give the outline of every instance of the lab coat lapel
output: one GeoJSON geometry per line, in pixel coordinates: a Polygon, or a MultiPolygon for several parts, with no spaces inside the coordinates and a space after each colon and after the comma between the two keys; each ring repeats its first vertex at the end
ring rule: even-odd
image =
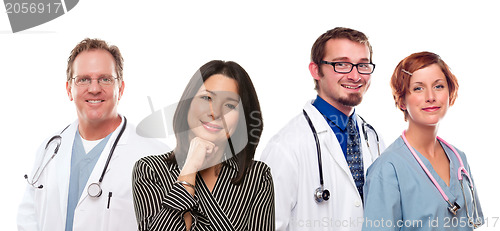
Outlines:
{"type": "MultiPolygon", "coordinates": [[[[62,137],[60,149],[59,149],[58,153],[54,159],[55,163],[51,166],[55,166],[57,168],[56,173],[57,171],[57,186],[59,191],[60,199],[59,197],[60,203],[59,202],[61,214],[66,215],[68,197],[70,172],[72,149],[75,136],[78,125],[78,121],[74,121],[62,134],[61,137],[62,137]]],[[[63,217],[64,220],[67,217],[63,217]]]]}
{"type": "MultiPolygon", "coordinates": [[[[108,141],[99,158],[88,180],[77,205],[77,209],[83,201],[89,197],[87,190],[90,184],[94,183],[98,183],[104,169],[104,167],[110,153],[110,151],[123,125],[124,120],[122,116],[122,122],[113,133],[108,141]]],[[[118,158],[120,154],[117,150],[121,144],[126,143],[126,139],[127,135],[129,129],[126,128],[116,147],[112,157],[108,166],[105,173],[109,172],[113,166],[112,164],[114,159],[118,158]]],[[[102,188],[102,182],[101,184],[101,190],[102,188]]],[[[106,173],[105,175],[104,180],[106,177],[106,173]]]]}
{"type": "MultiPolygon", "coordinates": [[[[305,107],[306,111],[310,117],[317,132],[321,147],[322,155],[322,159],[326,158],[326,154],[330,156],[334,159],[337,164],[350,179],[351,179],[353,187],[355,187],[355,184],[348,166],[344,155],[339,143],[334,133],[330,127],[321,113],[309,102],[305,107]]],[[[336,167],[334,166],[325,166],[322,168],[326,169],[336,167]]],[[[328,163],[327,161],[323,161],[323,164],[328,163]]]]}

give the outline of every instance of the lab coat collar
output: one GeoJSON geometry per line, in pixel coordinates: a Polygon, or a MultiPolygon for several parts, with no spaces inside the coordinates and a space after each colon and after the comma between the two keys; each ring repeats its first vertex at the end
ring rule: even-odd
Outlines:
{"type": "MultiPolygon", "coordinates": [[[[327,154],[331,156],[349,179],[351,183],[351,187],[357,188],[353,178],[344,155],[340,145],[334,133],[326,121],[321,113],[312,105],[312,100],[304,105],[304,109],[308,114],[317,132],[319,141],[321,146],[322,154],[322,158],[326,158],[327,154]]],[[[370,157],[370,153],[366,144],[363,134],[359,131],[361,140],[362,140],[361,144],[363,159],[364,173],[366,176],[367,163],[371,163],[372,158],[370,157]]],[[[358,127],[360,131],[361,131],[361,127],[360,120],[357,116],[354,117],[358,123],[358,127]]],[[[358,192],[358,196],[361,200],[361,198],[358,192]]]]}
{"type": "Polygon", "coordinates": [[[354,118],[355,114],[356,113],[352,113],[351,116],[348,116],[343,113],[333,106],[327,102],[318,95],[312,104],[324,117],[332,123],[343,131],[345,131],[348,123],[348,120],[354,118]]]}
{"type": "MultiPolygon", "coordinates": [[[[320,144],[322,152],[322,158],[326,158],[325,156],[326,154],[330,155],[349,177],[352,178],[352,176],[344,156],[340,145],[335,135],[323,116],[312,104],[312,102],[308,102],[304,107],[304,109],[308,114],[316,130],[320,144]],[[327,152],[324,151],[326,148],[327,152]]],[[[355,186],[354,182],[352,179],[353,186],[355,186]]]]}

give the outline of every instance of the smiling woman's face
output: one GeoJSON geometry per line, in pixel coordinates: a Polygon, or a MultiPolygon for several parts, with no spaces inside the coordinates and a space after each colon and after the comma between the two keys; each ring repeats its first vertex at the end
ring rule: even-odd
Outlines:
{"type": "Polygon", "coordinates": [[[227,138],[233,134],[237,127],[241,105],[239,105],[240,99],[238,93],[238,89],[237,82],[233,79],[220,74],[216,74],[209,77],[200,88],[194,97],[192,101],[189,109],[187,121],[191,132],[192,137],[198,137],[221,146],[222,142],[227,142],[227,138]]]}
{"type": "Polygon", "coordinates": [[[436,63],[425,68],[415,71],[411,77],[409,88],[409,92],[406,94],[403,109],[407,109],[409,121],[411,123],[427,126],[434,126],[438,124],[440,120],[444,117],[450,105],[449,94],[449,89],[446,77],[440,68],[436,63]]]}

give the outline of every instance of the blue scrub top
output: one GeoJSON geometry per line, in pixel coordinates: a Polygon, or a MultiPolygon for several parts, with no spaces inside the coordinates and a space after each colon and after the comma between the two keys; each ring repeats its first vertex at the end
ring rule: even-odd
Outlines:
{"type": "MultiPolygon", "coordinates": [[[[442,180],[425,157],[415,150],[417,154],[448,197],[451,203],[457,202],[461,207],[455,216],[448,211],[448,204],[413,156],[400,136],[369,168],[367,172],[367,178],[364,188],[365,218],[363,230],[464,230],[472,230],[467,218],[462,191],[457,175],[460,164],[456,156],[450,148],[441,142],[441,144],[450,161],[450,187],[442,180]]],[[[473,206],[469,183],[464,175],[464,189],[470,216],[473,212],[473,206]]],[[[466,170],[471,174],[467,160],[464,153],[457,150],[464,164],[466,170]]],[[[479,216],[483,219],[483,215],[479,201],[476,186],[475,189],[475,196],[479,216]]]]}

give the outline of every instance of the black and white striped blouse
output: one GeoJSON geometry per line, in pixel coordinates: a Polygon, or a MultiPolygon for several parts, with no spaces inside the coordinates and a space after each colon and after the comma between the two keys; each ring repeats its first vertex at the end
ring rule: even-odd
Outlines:
{"type": "Polygon", "coordinates": [[[227,160],[227,164],[224,163],[212,192],[208,189],[200,175],[196,175],[195,194],[194,198],[181,184],[174,184],[178,177],[180,170],[176,164],[167,163],[166,160],[169,154],[163,155],[145,157],[136,162],[133,173],[133,191],[134,203],[139,230],[163,230],[182,231],[186,230],[183,214],[189,211],[194,218],[190,230],[213,230],[217,231],[228,230],[274,230],[275,225],[274,192],[270,168],[262,162],[255,161],[240,185],[231,184],[231,179],[236,175],[238,166],[234,159],[227,160]]]}

